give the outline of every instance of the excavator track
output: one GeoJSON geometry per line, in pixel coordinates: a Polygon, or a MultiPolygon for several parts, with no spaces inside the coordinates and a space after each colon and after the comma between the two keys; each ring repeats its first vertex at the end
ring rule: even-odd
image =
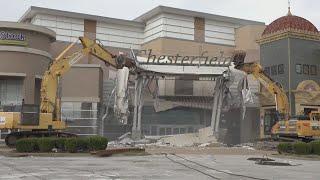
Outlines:
{"type": "Polygon", "coordinates": [[[67,138],[73,137],[77,137],[77,135],[72,133],[65,132],[51,131],[21,131],[19,132],[13,132],[7,135],[5,139],[5,142],[8,147],[15,147],[17,140],[24,138],[33,138],[50,137],[69,137],[67,138]]]}

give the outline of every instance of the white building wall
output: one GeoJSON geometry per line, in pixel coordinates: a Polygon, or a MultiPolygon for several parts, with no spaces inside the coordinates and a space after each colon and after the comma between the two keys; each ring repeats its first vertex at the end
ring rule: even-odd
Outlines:
{"type": "Polygon", "coordinates": [[[216,21],[209,20],[205,20],[205,42],[218,44],[235,46],[235,30],[237,26],[233,24],[216,21]]]}
{"type": "Polygon", "coordinates": [[[60,16],[47,15],[43,14],[38,14],[32,19],[31,23],[37,25],[44,26],[56,32],[57,35],[56,38],[59,41],[73,42],[78,40],[78,37],[84,35],[84,20],[82,19],[78,19],[60,16]]]}
{"type": "Polygon", "coordinates": [[[144,32],[144,42],[147,42],[160,37],[165,37],[182,39],[187,40],[194,40],[194,18],[192,17],[181,16],[177,15],[167,14],[161,14],[152,18],[148,21],[146,22],[146,26],[144,32]]]}
{"type": "Polygon", "coordinates": [[[166,78],[169,78],[170,80],[163,79],[159,79],[158,81],[159,91],[159,95],[162,96],[175,96],[175,77],[166,76],[166,78]]]}
{"type": "MultiPolygon", "coordinates": [[[[139,27],[120,25],[112,24],[104,22],[97,22],[97,39],[100,39],[105,46],[110,46],[124,48],[140,49],[142,43],[145,43],[160,37],[175,38],[185,40],[194,40],[194,17],[183,16],[171,14],[161,14],[154,17],[147,21],[144,29],[139,27]]],[[[37,25],[44,26],[55,31],[57,34],[57,40],[62,41],[73,42],[77,40],[79,36],[84,36],[84,19],[79,19],[66,17],[41,14],[37,14],[32,20],[31,23],[37,25]]],[[[235,30],[238,26],[234,24],[210,20],[205,19],[205,42],[218,44],[235,46],[235,30]]]]}
{"type": "Polygon", "coordinates": [[[103,22],[97,22],[96,37],[97,39],[101,40],[102,44],[105,46],[117,47],[121,48],[125,48],[140,49],[141,45],[143,41],[143,28],[121,25],[111,24],[103,22]]]}

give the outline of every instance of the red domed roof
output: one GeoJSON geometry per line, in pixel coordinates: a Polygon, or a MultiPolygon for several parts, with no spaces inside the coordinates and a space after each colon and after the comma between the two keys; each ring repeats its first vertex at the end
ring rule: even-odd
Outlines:
{"type": "Polygon", "coordinates": [[[279,31],[292,30],[300,31],[304,32],[313,33],[319,33],[318,29],[309,21],[301,17],[297,16],[291,15],[290,11],[287,16],[284,16],[274,21],[269,25],[267,26],[262,35],[263,36],[268,35],[279,32],[279,31]]]}

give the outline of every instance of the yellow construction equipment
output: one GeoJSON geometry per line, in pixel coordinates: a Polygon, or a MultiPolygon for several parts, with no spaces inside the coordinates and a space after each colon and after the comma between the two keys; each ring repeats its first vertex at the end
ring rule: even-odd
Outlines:
{"type": "Polygon", "coordinates": [[[65,122],[61,120],[61,106],[60,95],[58,89],[60,79],[64,74],[70,70],[71,66],[79,61],[83,57],[90,54],[96,57],[105,63],[118,69],[125,67],[131,68],[135,66],[135,61],[122,55],[118,56],[114,55],[103,48],[104,47],[95,41],[85,37],[79,37],[83,47],[81,50],[74,53],[69,56],[65,56],[66,54],[76,43],[70,44],[52,63],[44,74],[43,77],[41,87],[41,101],[40,106],[22,104],[21,112],[0,112],[0,129],[10,130],[10,133],[6,136],[5,141],[8,146],[14,146],[17,139],[28,137],[60,136],[67,137],[76,135],[70,133],[62,132],[60,131],[66,128],[65,122]]]}
{"type": "Polygon", "coordinates": [[[311,112],[306,115],[295,116],[289,117],[290,110],[288,98],[284,89],[277,83],[273,80],[266,74],[264,72],[262,67],[257,63],[238,63],[235,68],[243,71],[248,74],[252,74],[270,93],[274,95],[275,102],[276,106],[277,116],[277,122],[272,128],[272,132],[271,132],[273,136],[282,137],[287,137],[306,140],[311,140],[320,137],[320,112],[311,112]]]}

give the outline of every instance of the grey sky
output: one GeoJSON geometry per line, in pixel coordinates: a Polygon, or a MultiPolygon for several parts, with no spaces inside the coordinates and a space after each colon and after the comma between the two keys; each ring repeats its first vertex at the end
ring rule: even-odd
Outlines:
{"type": "MultiPolygon", "coordinates": [[[[7,21],[17,21],[30,6],[37,6],[89,14],[130,20],[159,5],[163,5],[168,6],[192,10],[215,14],[260,21],[264,22],[268,24],[275,19],[286,14],[287,12],[287,0],[0,0],[3,1],[0,13],[0,20],[7,21]]],[[[320,29],[320,18],[319,14],[320,0],[291,0],[292,12],[295,15],[301,16],[311,21],[320,29]]]]}

